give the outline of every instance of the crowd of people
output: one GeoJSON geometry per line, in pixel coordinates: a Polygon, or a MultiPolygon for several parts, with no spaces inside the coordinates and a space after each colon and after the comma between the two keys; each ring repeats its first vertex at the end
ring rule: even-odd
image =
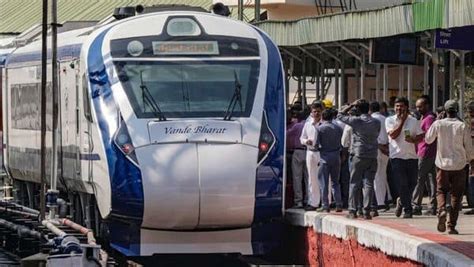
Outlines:
{"type": "Polygon", "coordinates": [[[331,101],[325,100],[313,102],[309,108],[304,108],[297,101],[288,112],[290,120],[287,129],[287,148],[291,169],[294,200],[294,208],[324,212],[348,210],[347,218],[354,219],[360,217],[369,220],[379,215],[380,210],[388,210],[394,204],[396,217],[409,218],[422,214],[438,216],[438,231],[445,232],[448,228],[450,234],[457,234],[456,225],[464,194],[466,194],[470,209],[465,214],[474,214],[474,102],[468,104],[470,119],[469,124],[459,117],[459,105],[455,100],[448,100],[442,108],[437,109],[437,114],[433,113],[429,96],[423,95],[416,102],[416,111],[410,113],[408,100],[402,96],[394,100],[394,114],[389,114],[386,103],[370,102],[360,99],[344,106],[338,111],[333,108],[331,101]],[[422,201],[426,192],[429,198],[428,209],[423,210],[422,201]]]}

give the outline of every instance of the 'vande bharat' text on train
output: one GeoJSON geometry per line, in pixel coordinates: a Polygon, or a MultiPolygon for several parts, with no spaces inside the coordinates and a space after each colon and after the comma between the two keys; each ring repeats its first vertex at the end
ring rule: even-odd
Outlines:
{"type": "Polygon", "coordinates": [[[176,128],[174,127],[165,127],[165,134],[191,134],[189,133],[196,134],[206,133],[209,134],[224,134],[227,129],[228,128],[222,127],[210,127],[206,124],[207,125],[193,127],[189,126],[176,128]]]}

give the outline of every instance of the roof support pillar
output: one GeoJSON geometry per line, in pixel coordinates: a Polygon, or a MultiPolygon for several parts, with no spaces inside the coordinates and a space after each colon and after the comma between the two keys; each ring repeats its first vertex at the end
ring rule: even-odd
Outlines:
{"type": "Polygon", "coordinates": [[[360,75],[361,74],[360,67],[360,61],[356,60],[355,63],[354,70],[354,74],[356,82],[356,97],[357,99],[361,98],[360,93],[361,84],[360,75]]]}
{"type": "Polygon", "coordinates": [[[461,86],[460,84],[460,89],[459,96],[460,94],[459,100],[460,108],[459,113],[460,111],[460,117],[463,118],[464,118],[465,94],[465,85],[466,81],[465,68],[465,53],[467,52],[461,51],[460,54],[460,80],[461,86]]]}
{"type": "Polygon", "coordinates": [[[409,108],[411,108],[415,105],[413,105],[412,96],[412,82],[413,66],[409,65],[408,67],[407,65],[407,96],[409,103],[409,108]]]}
{"type": "Polygon", "coordinates": [[[290,104],[290,96],[289,91],[290,93],[289,83],[290,77],[289,73],[290,67],[290,63],[289,65],[290,59],[289,61],[287,57],[285,61],[286,63],[285,65],[284,63],[285,79],[285,97],[287,105],[288,107],[290,104]]]}
{"type": "Polygon", "coordinates": [[[321,92],[321,73],[320,75],[321,68],[320,64],[317,64],[316,77],[316,99],[319,100],[320,100],[321,92]]]}
{"type": "Polygon", "coordinates": [[[307,103],[306,80],[306,63],[307,57],[303,57],[302,72],[302,78],[301,76],[302,84],[302,91],[303,95],[302,104],[303,107],[306,107],[307,103]]]}
{"type": "Polygon", "coordinates": [[[449,88],[445,88],[448,90],[449,90],[449,99],[454,99],[454,94],[455,90],[454,89],[455,71],[455,65],[456,61],[455,52],[454,54],[451,50],[450,53],[449,72],[449,88]]]}
{"type": "Polygon", "coordinates": [[[432,87],[433,103],[433,109],[434,107],[435,111],[438,106],[438,76],[439,68],[437,60],[433,60],[433,74],[432,81],[433,89],[432,87]]]}
{"type": "Polygon", "coordinates": [[[301,101],[299,102],[303,103],[302,100],[302,95],[301,82],[301,78],[302,77],[298,76],[297,81],[297,101],[301,101]]]}
{"type": "Polygon", "coordinates": [[[325,67],[324,60],[322,64],[321,63],[320,74],[321,89],[320,96],[320,100],[325,99],[326,95],[326,90],[325,92],[326,87],[325,84],[326,86],[325,80],[326,82],[325,67]]]}
{"type": "Polygon", "coordinates": [[[383,101],[386,102],[387,102],[388,88],[388,65],[386,64],[384,64],[383,73],[383,101]]]}
{"type": "Polygon", "coordinates": [[[380,64],[376,64],[376,78],[375,93],[375,97],[376,101],[380,101],[380,74],[381,66],[380,64]]]}
{"type": "Polygon", "coordinates": [[[429,62],[430,58],[429,55],[425,54],[424,57],[424,61],[423,78],[423,86],[424,94],[427,95],[429,94],[429,62]]]}
{"type": "Polygon", "coordinates": [[[404,76],[405,66],[403,65],[399,65],[399,87],[398,96],[401,97],[403,96],[404,88],[404,76]]]}
{"type": "Polygon", "coordinates": [[[365,76],[366,68],[366,64],[365,60],[366,56],[365,55],[365,51],[363,51],[361,56],[360,73],[360,98],[364,99],[365,85],[365,80],[366,74],[365,76]]]}
{"type": "Polygon", "coordinates": [[[342,106],[344,102],[345,102],[347,98],[346,85],[345,63],[345,53],[344,51],[340,51],[339,56],[340,54],[341,62],[340,66],[341,72],[340,93],[339,95],[340,99],[339,104],[342,106]]]}

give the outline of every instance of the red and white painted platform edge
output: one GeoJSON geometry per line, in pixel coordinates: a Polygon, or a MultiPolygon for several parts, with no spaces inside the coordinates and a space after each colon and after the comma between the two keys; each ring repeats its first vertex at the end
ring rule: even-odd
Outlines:
{"type": "MultiPolygon", "coordinates": [[[[407,227],[396,227],[402,230],[393,229],[393,224],[387,224],[381,220],[377,220],[367,221],[358,219],[354,220],[348,219],[340,215],[321,214],[313,211],[309,212],[299,209],[287,209],[285,216],[286,222],[294,226],[311,227],[317,232],[343,239],[350,239],[357,240],[358,243],[367,247],[378,249],[388,255],[405,258],[430,266],[450,266],[455,267],[474,266],[474,249],[471,250],[472,245],[466,242],[462,253],[439,243],[445,241],[460,242],[464,242],[457,240],[437,234],[438,238],[431,238],[432,240],[420,237],[424,235],[422,231],[405,231],[407,227]],[[408,232],[418,232],[417,236],[408,232]],[[377,224],[380,222],[385,225],[377,224]]],[[[427,236],[433,237],[433,233],[429,232],[425,232],[427,236]]]]}

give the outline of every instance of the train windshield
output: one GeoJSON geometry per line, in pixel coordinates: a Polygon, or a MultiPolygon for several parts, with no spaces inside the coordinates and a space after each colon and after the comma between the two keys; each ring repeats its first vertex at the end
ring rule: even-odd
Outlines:
{"type": "Polygon", "coordinates": [[[232,98],[238,92],[240,99],[232,113],[232,117],[250,117],[256,90],[259,72],[259,60],[245,60],[243,61],[119,61],[114,63],[117,71],[118,77],[124,88],[136,115],[139,118],[159,118],[163,117],[170,118],[199,117],[224,117],[232,98]]]}

